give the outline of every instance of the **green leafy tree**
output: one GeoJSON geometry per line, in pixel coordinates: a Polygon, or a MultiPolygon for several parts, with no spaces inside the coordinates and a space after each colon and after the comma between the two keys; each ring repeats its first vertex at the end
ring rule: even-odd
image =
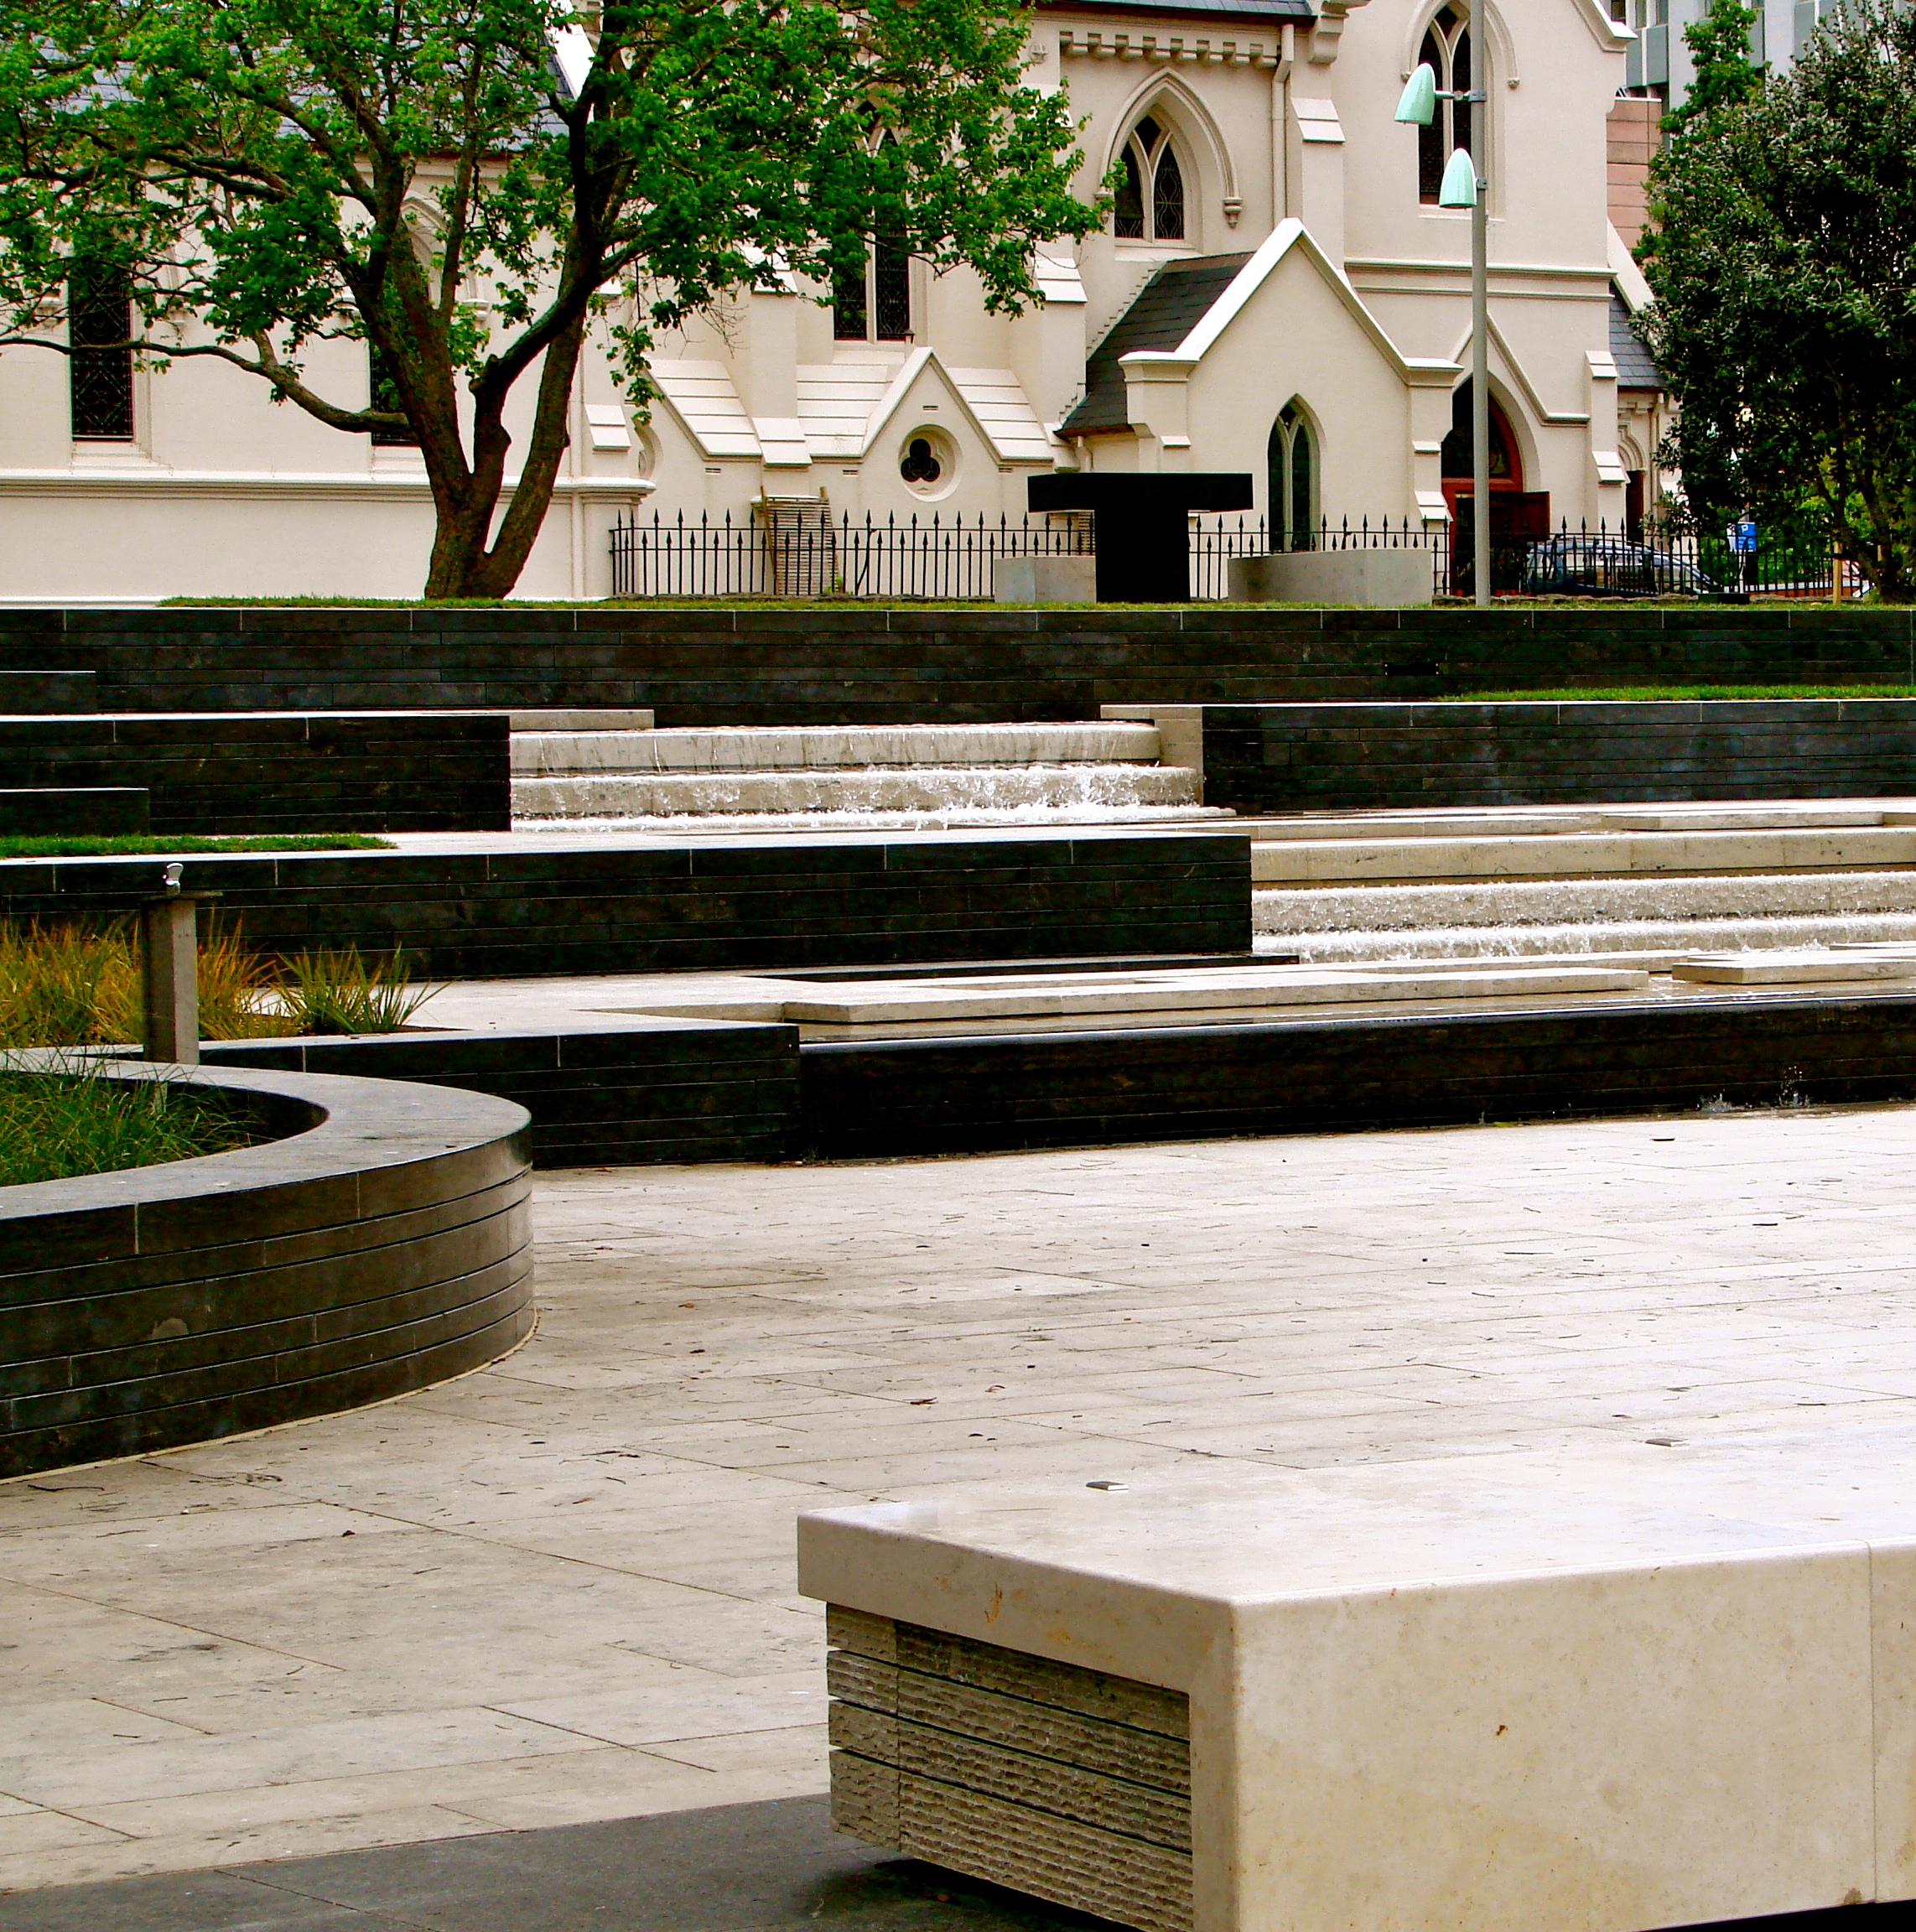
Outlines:
{"type": "Polygon", "coordinates": [[[1749,57],[1750,37],[1758,18],[1756,9],[1737,0],[1714,0],[1706,15],[1685,28],[1683,36],[1693,58],[1694,78],[1682,105],[1663,119],[1665,133],[1680,133],[1699,120],[1707,120],[1722,108],[1737,106],[1751,98],[1763,85],[1763,72],[1749,57]]]}
{"type": "Polygon", "coordinates": [[[1916,12],[1892,0],[1855,0],[1814,37],[1789,74],[1769,79],[1739,101],[1722,101],[1674,134],[1651,171],[1651,231],[1641,252],[1656,300],[1638,319],[1682,408],[1669,450],[1701,524],[1748,503],[1773,524],[1809,523],[1854,558],[1880,596],[1901,601],[1916,593],[1916,12]]]}
{"type": "Polygon", "coordinates": [[[570,0],[0,0],[0,341],[66,351],[70,290],[130,288],[132,347],[152,366],[206,357],[250,371],[283,401],[344,432],[409,431],[421,449],[438,515],[427,596],[501,596],[516,583],[543,519],[568,441],[569,399],[589,326],[603,316],[633,397],[643,405],[646,357],[655,335],[735,289],[856,272],[875,235],[942,270],[969,264],[993,309],[1015,310],[1036,297],[1031,251],[1041,239],[1088,232],[1100,213],[1070,192],[1082,157],[1062,96],[1023,83],[1025,23],[984,0],[606,0],[574,15],[570,0]],[[315,348],[340,338],[367,343],[377,382],[326,382],[315,348]],[[565,35],[590,59],[576,91],[566,85],[553,47],[565,35]]]}

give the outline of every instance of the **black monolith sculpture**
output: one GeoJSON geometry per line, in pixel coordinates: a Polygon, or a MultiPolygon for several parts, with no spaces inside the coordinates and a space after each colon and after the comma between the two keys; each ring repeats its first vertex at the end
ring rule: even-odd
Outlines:
{"type": "Polygon", "coordinates": [[[1100,602],[1185,602],[1191,599],[1188,517],[1192,512],[1251,509],[1254,504],[1253,477],[1248,473],[1150,474],[1058,472],[1030,478],[1028,504],[1032,512],[1089,511],[1093,513],[1097,596],[1100,602]]]}

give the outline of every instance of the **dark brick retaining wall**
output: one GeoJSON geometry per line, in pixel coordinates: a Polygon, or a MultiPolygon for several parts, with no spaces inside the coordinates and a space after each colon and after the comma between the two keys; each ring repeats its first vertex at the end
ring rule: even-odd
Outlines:
{"type": "Polygon", "coordinates": [[[798,1030],[795,1026],[636,1019],[623,1026],[610,1020],[579,1032],[407,1034],[345,1039],[210,1043],[203,1049],[209,1063],[417,1081],[496,1095],[525,1106],[532,1119],[527,1139],[535,1166],[547,1168],[672,1162],[774,1161],[797,1150],[799,1098],[798,1030]]]}
{"type": "Polygon", "coordinates": [[[37,788],[0,791],[0,834],[24,836],[139,834],[150,831],[150,794],[139,787],[101,788],[37,788]]]}
{"type": "MultiPolygon", "coordinates": [[[[234,1069],[204,1071],[205,1083],[278,1094],[299,1114],[293,1138],[205,1159],[0,1191],[0,1476],[201,1441],[360,1405],[428,1384],[497,1358],[529,1332],[532,1318],[531,1243],[522,1110],[486,1097],[417,1086],[234,1069]]],[[[112,1078],[166,1077],[122,1067],[112,1078]]]]}
{"type": "Polygon", "coordinates": [[[509,720],[501,714],[119,714],[0,719],[0,768],[15,787],[142,787],[149,791],[154,831],[204,834],[506,829],[511,823],[509,720]]]}
{"type": "MultiPolygon", "coordinates": [[[[221,892],[220,917],[239,919],[251,943],[273,953],[350,943],[374,953],[403,948],[420,977],[491,978],[718,969],[1249,951],[1250,945],[1249,839],[1225,834],[983,834],[837,841],[793,839],[574,849],[240,855],[185,861],[186,888],[221,892]]],[[[0,917],[43,918],[126,908],[158,884],[158,860],[29,860],[0,864],[0,917]]]]}
{"type": "Polygon", "coordinates": [[[807,1046],[802,1049],[803,1147],[823,1157],[923,1155],[1295,1132],[1383,1129],[1694,1108],[1719,1100],[1747,1106],[1903,1099],[1916,1094],[1916,993],[1578,1008],[1493,1015],[1422,1014],[1389,1018],[807,1046]]]}
{"type": "Polygon", "coordinates": [[[1347,700],[1583,683],[1697,682],[1916,682],[1916,631],[1908,610],[1752,607],[1358,610],[1259,610],[1221,605],[1141,610],[694,609],[440,610],[364,609],[61,610],[0,612],[0,668],[63,665],[96,673],[101,705],[130,710],[273,710],[653,706],[660,724],[1006,720],[1095,717],[1101,704],[1347,700]]]}
{"type": "Polygon", "coordinates": [[[1281,1021],[1061,1033],[805,1043],[792,1025],[636,1019],[572,1033],[402,1035],[382,1038],[208,1045],[211,1064],[345,1072],[465,1088],[517,1101],[532,1114],[527,1142],[538,1167],[923,1156],[1128,1141],[1406,1127],[1737,1104],[1904,1099],[1916,1095],[1916,993],[1885,991],[1824,997],[1805,993],[1679,1005],[1663,1001],[1487,1015],[1428,1012],[1358,1021],[1281,1021]]]}
{"type": "MultiPolygon", "coordinates": [[[[0,669],[0,715],[91,713],[96,707],[95,678],[91,672],[0,669]]],[[[0,615],[0,636],[5,635],[5,617],[0,615]]]]}
{"type": "Polygon", "coordinates": [[[1916,699],[1697,703],[1207,706],[1203,709],[1205,800],[1244,813],[1710,799],[1854,797],[1916,793],[1916,699]]]}

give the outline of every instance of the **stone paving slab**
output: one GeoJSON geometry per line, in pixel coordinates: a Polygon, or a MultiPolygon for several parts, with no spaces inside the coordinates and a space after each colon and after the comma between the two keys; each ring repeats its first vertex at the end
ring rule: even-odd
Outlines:
{"type": "Polygon", "coordinates": [[[1098,1922],[909,1861],[893,1859],[832,1833],[822,1800],[806,1799],[464,1840],[90,1886],[0,1899],[0,1932],[1097,1932],[1098,1922]]]}
{"type": "Polygon", "coordinates": [[[1916,1110],[1883,1107],[1248,1140],[863,1165],[574,1171],[536,1177],[541,1329],[496,1367],[379,1407],[226,1442],[0,1484],[0,1883],[9,1932],[40,1889],[421,1845],[443,1850],[548,1829],[810,1800],[825,1788],[822,1618],[793,1593],[793,1519],[812,1504],[928,1496],[1019,1476],[1117,1480],[1205,1458],[1297,1469],[1599,1447],[1652,1483],[1698,1444],[1762,1462],[1805,1432],[1853,1445],[1870,1481],[1906,1481],[1892,1444],[1916,1431],[1916,1340],[1907,1311],[1916,1110]]]}

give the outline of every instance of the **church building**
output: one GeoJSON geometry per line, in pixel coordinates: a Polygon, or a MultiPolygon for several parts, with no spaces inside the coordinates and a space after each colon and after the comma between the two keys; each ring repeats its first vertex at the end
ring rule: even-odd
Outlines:
{"type": "MultiPolygon", "coordinates": [[[[1438,183],[1453,146],[1468,145],[1490,179],[1493,491],[1521,501],[1524,520],[1624,526],[1656,497],[1657,377],[1627,325],[1648,292],[1609,216],[1607,124],[1637,40],[1624,0],[1477,0],[1474,27],[1446,0],[1038,0],[1030,40],[1034,84],[1064,87],[1083,127],[1085,191],[1115,165],[1123,184],[1103,232],[1041,252],[1042,304],[1015,318],[987,314],[974,279],[875,247],[862,281],[741,293],[657,344],[649,415],[621,399],[600,343],[583,365],[568,462],[520,595],[600,596],[610,589],[609,530],[621,517],[1022,516],[1033,473],[1248,470],[1276,547],[1305,544],[1321,518],[1441,523],[1467,479],[1470,215],[1437,205],[1438,183]],[[1399,92],[1420,60],[1450,89],[1482,88],[1483,107],[1446,103],[1428,130],[1394,121],[1399,92]]],[[[328,429],[239,372],[200,362],[161,371],[22,348],[0,354],[0,595],[13,603],[262,593],[414,595],[422,579],[432,512],[417,451],[328,429]]],[[[341,342],[315,353],[319,387],[364,393],[363,346],[341,342]]]]}

